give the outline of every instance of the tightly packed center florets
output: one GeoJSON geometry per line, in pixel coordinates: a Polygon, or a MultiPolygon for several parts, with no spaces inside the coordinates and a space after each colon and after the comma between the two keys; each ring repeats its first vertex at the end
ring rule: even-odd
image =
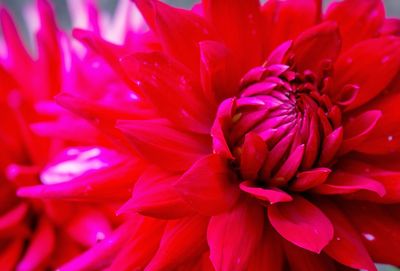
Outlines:
{"type": "Polygon", "coordinates": [[[289,186],[296,181],[296,177],[300,172],[318,168],[329,167],[334,163],[334,159],[342,140],[341,111],[338,106],[333,104],[328,96],[324,94],[324,86],[329,80],[329,75],[317,75],[310,71],[299,72],[286,65],[276,64],[252,69],[242,79],[240,96],[237,98],[229,134],[225,136],[229,143],[237,168],[238,166],[242,180],[254,180],[265,186],[289,186]]]}

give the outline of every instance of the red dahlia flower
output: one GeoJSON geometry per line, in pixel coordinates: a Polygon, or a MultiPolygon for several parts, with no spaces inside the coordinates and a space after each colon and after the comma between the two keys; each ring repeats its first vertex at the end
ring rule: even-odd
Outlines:
{"type": "MultiPolygon", "coordinates": [[[[108,238],[61,268],[67,270],[212,270],[220,271],[241,270],[375,270],[374,261],[400,266],[400,158],[400,117],[397,105],[400,100],[400,54],[399,21],[385,18],[384,7],[380,0],[346,0],[333,3],[325,14],[321,14],[321,2],[317,0],[270,0],[261,6],[258,0],[235,1],[219,0],[205,0],[190,11],[173,8],[155,0],[135,0],[150,29],[147,33],[137,34],[132,41],[117,46],[105,40],[95,31],[75,30],[75,35],[90,51],[103,58],[125,82],[117,87],[133,89],[137,99],[135,108],[117,99],[106,105],[98,100],[83,98],[85,92],[74,95],[62,94],[56,98],[59,104],[88,120],[115,143],[114,148],[131,155],[131,159],[146,168],[132,186],[132,196],[118,212],[129,214],[123,224],[108,238]]],[[[130,182],[124,182],[124,172],[119,166],[109,170],[93,169],[89,178],[83,176],[58,184],[49,184],[19,189],[20,196],[48,199],[110,200],[107,196],[111,190],[115,200],[126,200],[130,182]]],[[[105,93],[113,94],[105,81],[105,93]]]]}

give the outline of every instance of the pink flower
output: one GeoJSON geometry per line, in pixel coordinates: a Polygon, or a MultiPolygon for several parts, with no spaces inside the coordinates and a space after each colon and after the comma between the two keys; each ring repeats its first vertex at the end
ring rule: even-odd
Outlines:
{"type": "MultiPolygon", "coordinates": [[[[108,236],[114,227],[121,221],[113,216],[116,207],[111,204],[105,204],[82,202],[64,202],[52,200],[21,199],[16,196],[16,190],[22,187],[40,184],[62,183],[83,176],[87,180],[93,170],[99,171],[117,167],[124,162],[125,167],[132,164],[126,156],[110,149],[110,140],[93,128],[89,122],[75,116],[52,101],[61,88],[70,90],[70,95],[83,89],[96,89],[96,93],[86,93],[91,99],[109,104],[116,100],[130,100],[130,90],[119,88],[120,80],[101,59],[95,56],[87,56],[82,47],[74,47],[67,35],[57,27],[52,8],[47,1],[39,0],[36,6],[28,6],[30,27],[36,39],[36,54],[29,54],[16,29],[13,19],[6,9],[0,10],[0,19],[3,37],[1,44],[4,49],[0,62],[0,104],[2,119],[0,126],[0,144],[2,151],[0,158],[0,262],[1,270],[16,270],[21,271],[54,269],[108,236]],[[94,74],[101,74],[102,78],[95,83],[92,79],[94,74]]],[[[119,24],[122,39],[131,32],[131,24],[119,24]]],[[[89,10],[83,10],[81,15],[97,13],[96,8],[87,2],[81,7],[89,10]]],[[[134,171],[129,169],[124,171],[128,177],[134,171]]]]}
{"type": "MultiPolygon", "coordinates": [[[[101,200],[116,203],[126,201],[117,214],[125,214],[124,222],[110,237],[63,266],[61,270],[208,270],[376,270],[374,262],[399,265],[400,223],[397,216],[400,207],[399,110],[400,41],[398,20],[386,19],[381,1],[346,0],[333,3],[323,15],[320,1],[271,0],[262,5],[256,0],[237,1],[205,0],[190,11],[173,8],[155,0],[135,0],[136,4],[150,28],[149,32],[135,34],[131,41],[117,45],[105,40],[98,31],[75,30],[73,35],[94,55],[107,63],[119,80],[117,85],[101,81],[99,93],[89,89],[74,93],[61,93],[55,100],[62,106],[92,123],[110,143],[103,152],[104,143],[99,140],[98,155],[87,159],[81,157],[83,150],[73,157],[64,156],[49,165],[41,175],[56,172],[55,179],[65,178],[56,171],[65,163],[75,163],[75,168],[91,164],[90,172],[47,184],[19,189],[18,196],[46,199],[101,200]],[[132,100],[116,99],[129,96],[132,100]],[[132,197],[127,196],[132,185],[132,197]]],[[[106,72],[100,72],[90,77],[96,80],[106,72]]]]}

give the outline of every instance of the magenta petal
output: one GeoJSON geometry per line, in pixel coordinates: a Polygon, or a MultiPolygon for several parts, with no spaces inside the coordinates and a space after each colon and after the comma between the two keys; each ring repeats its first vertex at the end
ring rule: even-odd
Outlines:
{"type": "Polygon", "coordinates": [[[318,253],[333,239],[333,227],[329,219],[325,216],[323,212],[307,200],[300,196],[294,196],[291,202],[272,205],[268,207],[268,216],[272,225],[280,235],[292,243],[307,250],[318,253]]]}
{"type": "Polygon", "coordinates": [[[293,182],[290,187],[291,190],[296,191],[304,191],[316,186],[324,182],[328,177],[328,176],[331,172],[332,171],[328,168],[316,168],[311,170],[298,173],[295,180],[293,182]]]}
{"type": "Polygon", "coordinates": [[[53,250],[55,246],[55,232],[50,222],[46,218],[42,218],[39,222],[36,230],[31,240],[24,256],[20,261],[18,265],[17,270],[34,270],[40,267],[43,262],[49,259],[53,250]]]}
{"type": "Polygon", "coordinates": [[[245,140],[242,147],[242,151],[240,163],[240,168],[241,174],[243,179],[256,179],[259,171],[261,168],[267,156],[268,151],[267,146],[263,140],[256,134],[252,133],[248,133],[245,137],[245,140]]]}

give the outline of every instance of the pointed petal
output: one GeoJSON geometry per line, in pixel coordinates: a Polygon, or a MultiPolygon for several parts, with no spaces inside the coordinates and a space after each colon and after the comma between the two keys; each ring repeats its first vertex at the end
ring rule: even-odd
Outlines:
{"type": "Polygon", "coordinates": [[[173,270],[186,260],[197,256],[207,250],[207,239],[206,235],[209,219],[202,216],[195,216],[174,221],[168,222],[157,252],[145,269],[145,271],[165,270],[173,270]]]}
{"type": "Polygon", "coordinates": [[[184,170],[191,166],[194,162],[202,156],[210,152],[211,143],[209,138],[205,136],[181,131],[177,129],[164,120],[126,120],[117,122],[117,128],[121,130],[127,137],[136,150],[147,160],[169,170],[176,171],[184,170]]]}
{"type": "Polygon", "coordinates": [[[236,107],[236,101],[234,98],[230,98],[223,101],[220,105],[217,112],[214,123],[211,129],[211,134],[213,141],[213,149],[215,153],[219,154],[224,157],[231,159],[233,159],[233,156],[230,150],[230,144],[225,136],[228,132],[231,127],[232,123],[233,113],[236,107]]]}
{"type": "Polygon", "coordinates": [[[266,160],[268,150],[267,146],[263,140],[257,134],[253,133],[247,133],[242,147],[242,152],[240,158],[240,168],[241,174],[243,179],[256,179],[259,171],[264,163],[265,158],[266,160]]]}
{"type": "Polygon", "coordinates": [[[375,180],[358,175],[349,174],[344,172],[336,171],[331,174],[326,182],[314,188],[313,191],[322,194],[332,195],[337,194],[346,194],[353,193],[360,190],[365,190],[374,192],[380,196],[384,196],[385,192],[385,187],[379,182],[375,180]]]}
{"type": "Polygon", "coordinates": [[[210,250],[210,258],[216,270],[225,271],[235,270],[240,271],[247,270],[249,262],[257,247],[258,242],[262,236],[264,224],[263,223],[264,216],[262,207],[252,200],[246,198],[242,198],[235,207],[228,212],[212,217],[208,229],[207,237],[210,250]]]}
{"type": "Polygon", "coordinates": [[[189,204],[189,205],[202,214],[209,215],[217,214],[228,210],[234,205],[238,198],[240,191],[236,182],[236,178],[235,173],[231,171],[228,165],[228,161],[218,155],[209,155],[197,161],[178,181],[175,185],[175,187],[180,194],[189,204]]]}
{"type": "Polygon", "coordinates": [[[358,42],[371,38],[376,37],[385,17],[385,13],[383,4],[381,0],[372,0],[368,1],[358,0],[347,0],[345,1],[335,2],[329,6],[325,18],[329,20],[337,22],[339,26],[341,36],[343,39],[343,46],[345,50],[358,42]]]}
{"type": "Polygon", "coordinates": [[[343,128],[339,127],[332,132],[324,139],[321,152],[321,156],[319,160],[319,164],[323,166],[328,165],[329,165],[337,153],[342,143],[343,133],[343,128]]]}
{"type": "Polygon", "coordinates": [[[163,172],[155,168],[150,168],[139,178],[134,187],[132,198],[126,202],[118,212],[118,214],[128,212],[137,212],[143,215],[163,219],[176,219],[190,215],[193,211],[177,192],[173,187],[173,185],[179,177],[163,172]]]}
{"type": "Polygon", "coordinates": [[[271,183],[278,184],[285,184],[294,177],[302,161],[304,153],[304,144],[301,144],[295,148],[293,152],[291,152],[287,159],[279,169],[277,173],[272,177],[271,183]]]}
{"type": "Polygon", "coordinates": [[[332,171],[328,168],[316,168],[311,170],[298,173],[295,179],[290,186],[290,189],[294,191],[299,191],[297,192],[305,191],[316,186],[325,182],[331,172],[332,171]]]}
{"type": "Polygon", "coordinates": [[[266,202],[272,204],[280,202],[288,202],[292,200],[291,196],[285,192],[277,188],[271,188],[267,189],[259,187],[256,186],[253,182],[249,181],[245,181],[240,184],[240,189],[243,191],[256,198],[266,202]]]}
{"type": "Polygon", "coordinates": [[[334,238],[324,250],[330,257],[343,264],[352,268],[373,271],[378,271],[363,244],[359,235],[350,222],[337,206],[333,202],[327,201],[319,201],[319,206],[332,222],[334,229],[334,238]]]}
{"type": "Polygon", "coordinates": [[[334,85],[332,89],[337,93],[332,93],[331,97],[336,97],[340,96],[340,92],[344,90],[347,85],[357,85],[359,88],[358,94],[354,101],[344,109],[347,110],[353,109],[366,103],[381,93],[391,82],[399,71],[400,67],[400,39],[393,37],[380,37],[382,38],[372,39],[359,43],[340,56],[334,67],[335,72],[333,77],[334,85]]]}
{"type": "Polygon", "coordinates": [[[333,237],[333,228],[331,223],[321,210],[305,199],[299,196],[293,196],[293,201],[286,203],[275,204],[268,207],[268,216],[272,225],[281,236],[294,244],[307,250],[318,253],[330,242],[333,237]]]}
{"type": "MultiPolygon", "coordinates": [[[[398,168],[399,162],[397,153],[393,156],[385,157],[377,156],[364,161],[359,159],[347,159],[342,161],[338,166],[338,170],[354,176],[360,176],[356,178],[362,179],[366,178],[378,182],[380,186],[383,186],[386,193],[383,196],[376,192],[377,191],[361,190],[348,196],[351,199],[357,199],[370,201],[380,203],[385,203],[387,204],[400,202],[400,172],[398,168]]],[[[361,154],[362,159],[366,157],[361,154]]]]}

